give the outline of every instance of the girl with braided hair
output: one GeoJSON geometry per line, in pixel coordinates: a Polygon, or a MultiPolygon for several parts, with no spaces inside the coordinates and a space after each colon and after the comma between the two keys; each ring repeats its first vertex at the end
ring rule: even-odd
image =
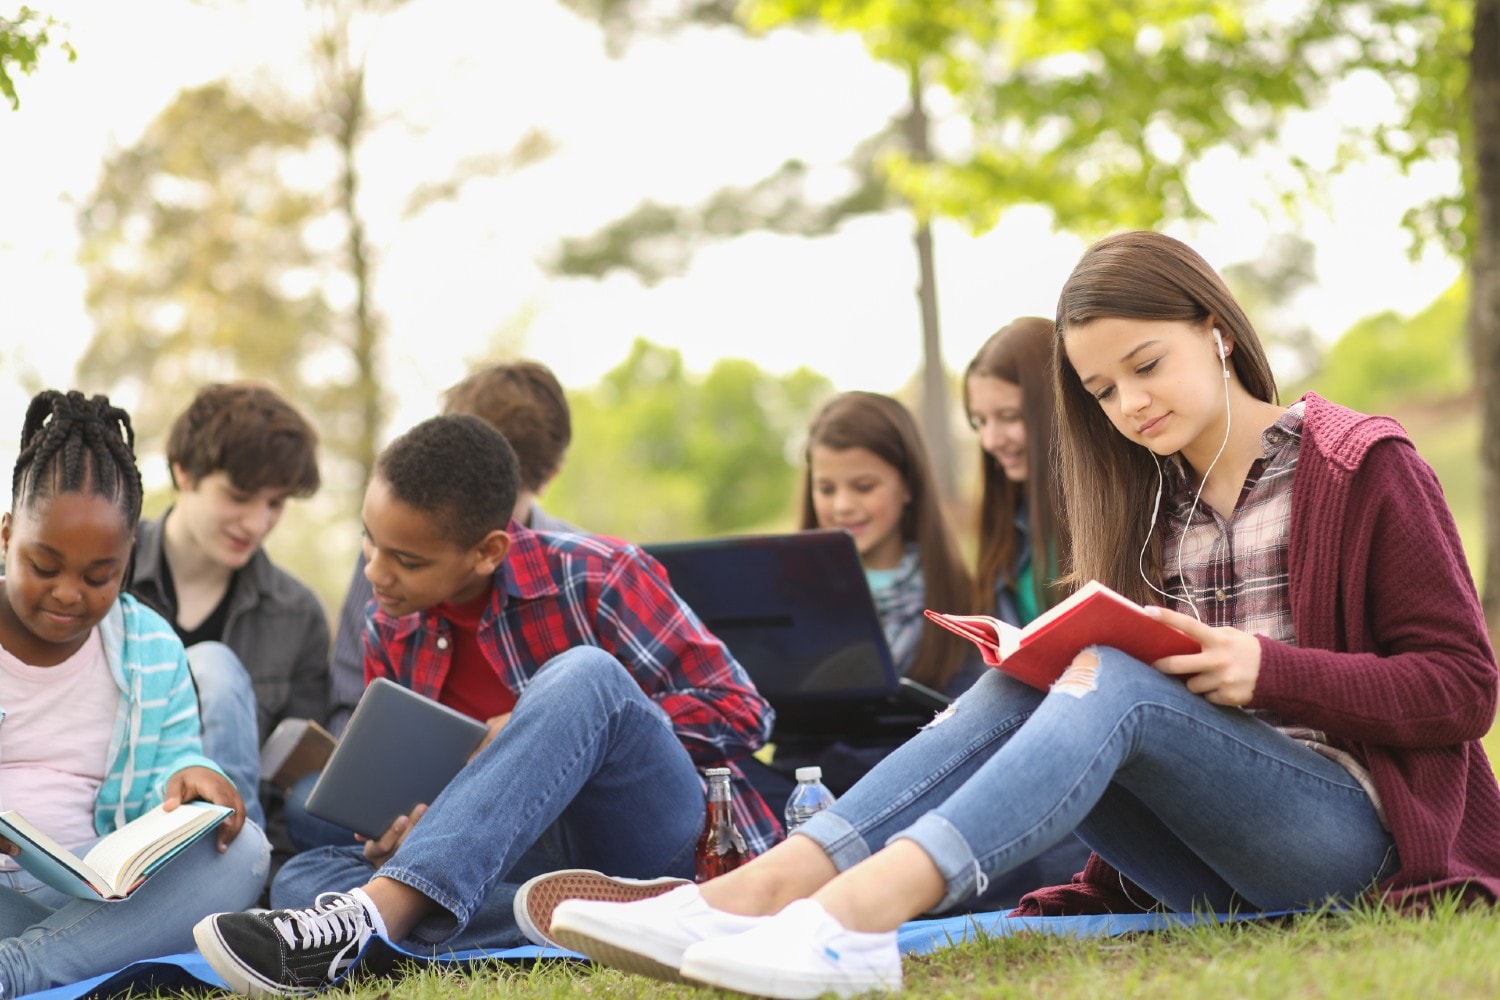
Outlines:
{"type": "Polygon", "coordinates": [[[0,808],[18,810],[62,845],[82,856],[99,838],[157,806],[202,799],[235,808],[216,835],[193,844],[124,901],[80,900],[51,889],[12,862],[17,847],[0,837],[0,997],[17,996],[95,976],[147,957],[189,950],[192,925],[206,913],[255,904],[268,874],[269,848],[261,830],[245,821],[244,805],[234,786],[201,751],[201,722],[183,645],[165,621],[121,590],[128,579],[142,495],[130,416],[103,396],[47,390],[34,397],[27,411],[13,477],[12,507],[0,520],[5,569],[0,584],[0,808]]]}

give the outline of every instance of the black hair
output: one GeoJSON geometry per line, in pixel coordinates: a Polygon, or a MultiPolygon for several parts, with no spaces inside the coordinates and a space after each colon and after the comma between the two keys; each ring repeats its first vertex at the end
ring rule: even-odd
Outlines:
{"type": "Polygon", "coordinates": [[[134,452],[135,436],[129,415],[102,394],[87,398],[79,391],[44,390],[31,399],[23,424],[21,450],[14,467],[12,509],[32,508],[61,493],[90,493],[108,498],[118,505],[132,533],[142,512],[142,484],[134,452]]]}
{"type": "Polygon", "coordinates": [[[477,544],[488,532],[506,529],[515,505],[519,481],[519,468],[515,452],[502,434],[484,419],[468,414],[449,414],[424,420],[390,443],[377,460],[375,472],[389,487],[396,500],[435,517],[440,533],[463,548],[477,544]]]}

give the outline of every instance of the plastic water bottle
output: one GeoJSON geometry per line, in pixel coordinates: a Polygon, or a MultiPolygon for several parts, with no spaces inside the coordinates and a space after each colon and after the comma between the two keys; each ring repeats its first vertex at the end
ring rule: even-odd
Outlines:
{"type": "Polygon", "coordinates": [[[797,767],[795,774],[798,783],[788,799],[784,812],[786,832],[791,833],[815,814],[833,804],[836,796],[821,781],[822,775],[821,768],[817,766],[797,767]]]}

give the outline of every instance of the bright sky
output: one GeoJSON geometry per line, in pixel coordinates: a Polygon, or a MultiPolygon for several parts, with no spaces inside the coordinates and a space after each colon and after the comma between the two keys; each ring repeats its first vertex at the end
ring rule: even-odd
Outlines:
{"type": "MultiPolygon", "coordinates": [[[[775,372],[806,364],[845,388],[893,391],[910,379],[920,361],[911,226],[903,217],[857,219],[834,237],[811,241],[755,235],[701,253],[686,276],[648,289],[625,275],[599,282],[550,278],[538,264],[563,236],[586,234],[645,199],[689,205],[726,183],[752,183],[791,156],[831,165],[903,104],[903,81],[868,58],[854,38],[779,33],[759,42],[704,31],[638,45],[621,61],[607,58],[598,29],[548,1],[417,0],[379,27],[370,64],[371,103],[390,120],[365,150],[366,208],[378,253],[376,303],[390,324],[386,374],[398,401],[388,434],[430,414],[438,396],[506,329],[524,328],[526,353],[552,366],[568,387],[586,387],[621,360],[637,335],[681,349],[691,370],[706,371],[719,356],[746,357],[775,372]],[[401,206],[414,185],[445,175],[462,156],[505,150],[534,126],[560,141],[558,154],[523,173],[472,185],[460,201],[402,221],[401,206]]],[[[74,219],[109,151],[129,146],[180,89],[230,74],[250,87],[298,86],[307,31],[301,4],[287,0],[193,3],[182,0],[78,0],[44,5],[70,21],[77,62],[50,57],[36,75],[20,80],[22,109],[0,111],[0,453],[8,468],[26,402],[19,378],[29,371],[57,388],[73,386],[73,363],[90,336],[74,219]]],[[[1300,297],[1297,310],[1316,332],[1331,339],[1361,316],[1389,308],[1408,314],[1424,306],[1459,275],[1458,262],[1434,255],[1413,265],[1398,225],[1401,213],[1443,174],[1404,180],[1372,167],[1337,183],[1327,212],[1309,212],[1299,229],[1318,246],[1319,286],[1300,297]]],[[[1020,314],[1052,314],[1058,288],[1084,245],[1075,237],[1050,233],[1045,212],[1018,208],[984,237],[945,223],[937,226],[938,283],[946,362],[959,370],[992,330],[1020,314]]],[[[1197,196],[1216,217],[1211,226],[1175,231],[1220,267],[1256,256],[1273,227],[1255,210],[1269,166],[1217,161],[1197,174],[1197,196]]],[[[1383,90],[1367,81],[1346,88],[1331,113],[1300,123],[1286,144],[1313,158],[1327,151],[1330,121],[1381,111],[1383,90]]]]}

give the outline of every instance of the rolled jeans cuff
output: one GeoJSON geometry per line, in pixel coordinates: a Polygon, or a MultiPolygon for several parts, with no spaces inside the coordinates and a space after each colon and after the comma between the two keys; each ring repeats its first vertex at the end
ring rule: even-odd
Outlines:
{"type": "Polygon", "coordinates": [[[957,828],[936,812],[927,812],[909,827],[891,836],[887,845],[899,839],[909,839],[926,852],[942,876],[946,889],[943,897],[931,910],[942,911],[964,899],[984,890],[988,880],[981,870],[972,848],[957,828]]]}
{"type": "Polygon", "coordinates": [[[791,836],[805,836],[817,843],[829,857],[839,872],[845,871],[862,861],[870,855],[869,847],[864,838],[854,826],[831,810],[824,809],[803,823],[791,836]]]}

